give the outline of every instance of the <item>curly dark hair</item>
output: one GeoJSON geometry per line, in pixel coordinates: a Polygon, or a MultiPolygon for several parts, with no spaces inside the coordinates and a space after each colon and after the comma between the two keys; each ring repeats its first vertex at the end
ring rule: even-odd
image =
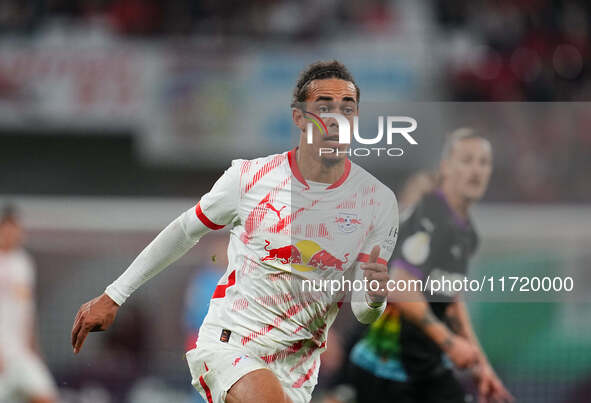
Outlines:
{"type": "Polygon", "coordinates": [[[360,90],[349,70],[340,62],[336,60],[330,61],[321,61],[310,64],[306,69],[301,72],[294,90],[292,100],[291,106],[294,107],[299,103],[305,102],[308,94],[307,92],[309,83],[314,80],[321,79],[338,78],[353,83],[356,89],[356,95],[357,103],[359,103],[360,95],[360,90]]]}

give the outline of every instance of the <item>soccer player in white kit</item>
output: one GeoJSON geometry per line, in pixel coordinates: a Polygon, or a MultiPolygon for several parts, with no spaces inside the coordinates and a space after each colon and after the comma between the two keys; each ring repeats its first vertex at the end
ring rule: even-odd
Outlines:
{"type": "Polygon", "coordinates": [[[51,403],[56,401],[56,388],[48,371],[38,354],[34,333],[35,313],[33,292],[35,277],[34,265],[32,259],[21,247],[23,232],[13,208],[6,207],[0,214],[0,402],[13,403],[19,401],[31,403],[51,403]]]}
{"type": "Polygon", "coordinates": [[[386,264],[394,249],[398,224],[398,208],[393,192],[367,172],[347,159],[348,144],[339,144],[336,119],[318,119],[320,113],[340,113],[352,122],[358,108],[359,90],[351,75],[341,63],[333,61],[315,63],[302,73],[295,90],[292,108],[293,121],[301,132],[299,146],[291,151],[252,160],[235,160],[213,187],[195,206],[181,215],[159,234],[116,281],[107,287],[104,294],[81,306],[72,329],[72,342],[75,354],[79,351],[89,331],[107,329],[113,321],[118,308],[142,284],[184,254],[207,232],[229,226],[231,230],[228,251],[229,265],[212,296],[208,313],[200,330],[196,347],[186,354],[195,387],[208,402],[309,402],[317,378],[321,353],[325,348],[328,329],[348,295],[354,315],[363,323],[370,323],[378,318],[384,310],[388,276],[386,264]],[[356,284],[364,286],[329,291],[305,288],[305,280],[319,286],[323,280],[357,280],[356,284]],[[307,142],[306,132],[310,116],[317,118],[311,144],[307,142]],[[320,148],[333,149],[332,153],[319,154],[320,148]]]}

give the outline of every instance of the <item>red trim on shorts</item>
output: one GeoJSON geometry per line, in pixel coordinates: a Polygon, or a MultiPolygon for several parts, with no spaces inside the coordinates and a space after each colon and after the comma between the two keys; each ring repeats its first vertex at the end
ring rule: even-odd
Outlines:
{"type": "Polygon", "coordinates": [[[200,205],[200,201],[196,207],[195,211],[197,216],[204,225],[213,230],[218,230],[224,228],[224,225],[220,225],[216,224],[209,219],[203,212],[200,205]]]}
{"type": "Polygon", "coordinates": [[[228,277],[228,282],[225,284],[221,284],[217,285],[212,296],[212,299],[225,297],[226,293],[226,289],[234,285],[236,281],[236,274],[235,270],[233,270],[228,277]]]}
{"type": "MultiPolygon", "coordinates": [[[[369,259],[370,255],[365,253],[359,253],[358,258],[357,256],[357,261],[363,262],[365,263],[369,262],[369,259]]],[[[377,263],[387,265],[387,261],[379,257],[377,259],[377,263]]]]}
{"type": "Polygon", "coordinates": [[[204,390],[207,398],[208,403],[213,403],[211,392],[208,386],[204,380],[203,376],[200,376],[199,379],[200,384],[204,390]]]}

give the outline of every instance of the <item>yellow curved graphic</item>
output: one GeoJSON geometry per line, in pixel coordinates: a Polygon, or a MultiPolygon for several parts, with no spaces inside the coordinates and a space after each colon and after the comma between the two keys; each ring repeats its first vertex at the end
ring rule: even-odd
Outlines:
{"type": "Polygon", "coordinates": [[[296,264],[292,263],[291,266],[292,268],[301,272],[307,272],[311,271],[316,270],[316,267],[307,265],[313,255],[323,249],[315,242],[310,240],[302,240],[295,244],[296,248],[300,251],[301,255],[301,264],[296,264]]]}

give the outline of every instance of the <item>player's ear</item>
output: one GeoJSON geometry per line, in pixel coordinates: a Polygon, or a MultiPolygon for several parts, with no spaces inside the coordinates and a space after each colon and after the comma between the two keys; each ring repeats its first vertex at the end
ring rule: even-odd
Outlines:
{"type": "Polygon", "coordinates": [[[304,114],[302,110],[303,109],[301,109],[297,107],[293,107],[292,110],[292,119],[295,125],[303,132],[306,128],[306,119],[304,118],[304,114]]]}

